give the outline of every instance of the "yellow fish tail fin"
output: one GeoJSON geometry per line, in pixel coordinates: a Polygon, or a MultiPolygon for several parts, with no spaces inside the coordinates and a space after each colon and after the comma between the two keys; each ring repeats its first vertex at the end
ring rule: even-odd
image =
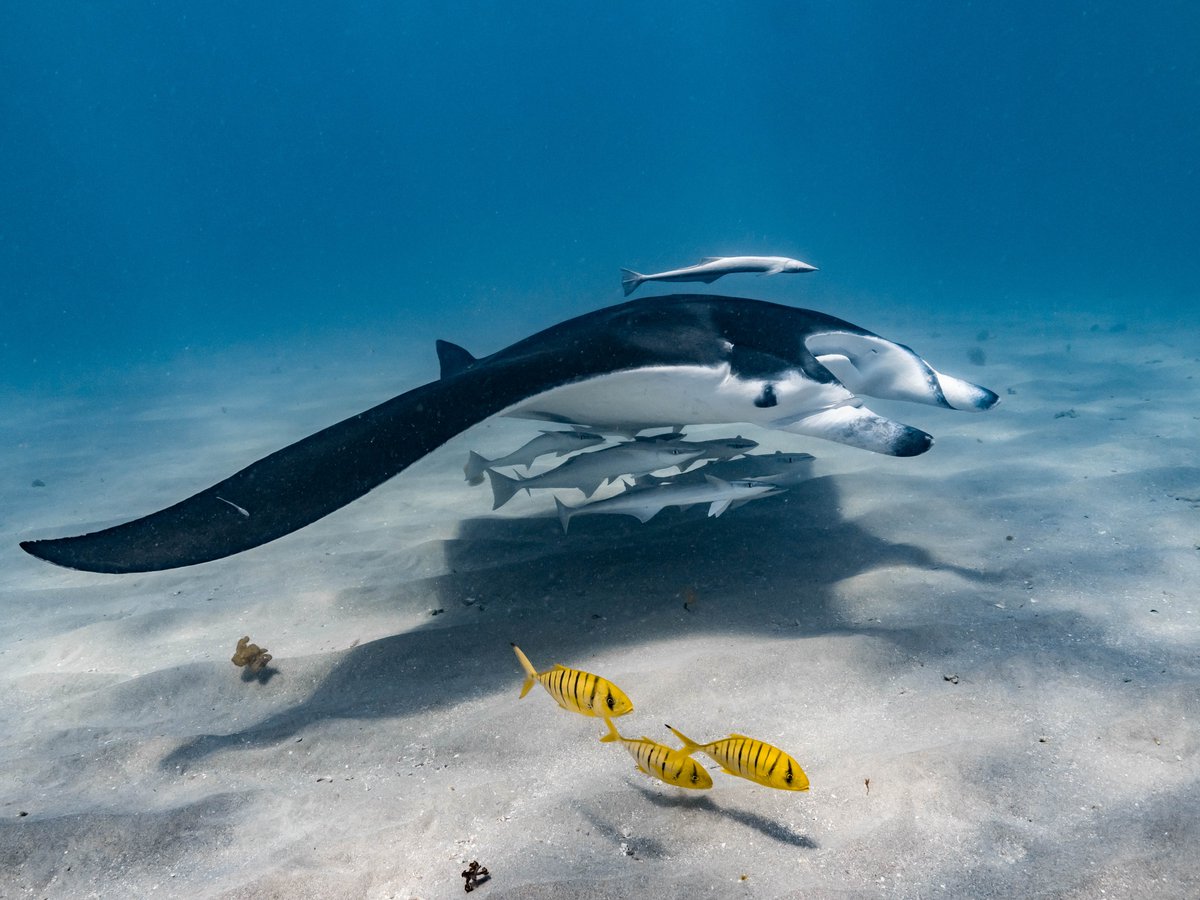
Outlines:
{"type": "Polygon", "coordinates": [[[610,742],[622,740],[622,739],[616,727],[610,718],[606,716],[604,720],[608,728],[608,733],[600,738],[600,742],[610,742]]]}
{"type": "Polygon", "coordinates": [[[702,745],[699,744],[686,736],[671,726],[665,725],[684,745],[682,752],[689,755],[701,749],[702,745]]]}
{"type": "Polygon", "coordinates": [[[537,673],[529,660],[516,644],[513,642],[512,647],[526,675],[519,697],[524,698],[529,692],[537,681],[537,673]]]}

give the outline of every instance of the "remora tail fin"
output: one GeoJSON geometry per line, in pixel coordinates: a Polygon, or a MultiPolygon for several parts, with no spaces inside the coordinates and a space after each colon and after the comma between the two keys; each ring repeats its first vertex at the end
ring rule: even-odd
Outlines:
{"type": "Polygon", "coordinates": [[[487,469],[486,471],[492,487],[494,503],[493,510],[497,510],[507,503],[521,487],[521,481],[504,475],[493,469],[487,469]]]}
{"type": "Polygon", "coordinates": [[[625,296],[629,296],[646,280],[644,275],[629,269],[622,268],[622,285],[625,296]]]}

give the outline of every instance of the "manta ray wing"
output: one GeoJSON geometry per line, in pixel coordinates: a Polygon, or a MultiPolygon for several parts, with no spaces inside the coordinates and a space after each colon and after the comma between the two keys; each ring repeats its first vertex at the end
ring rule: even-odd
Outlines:
{"type": "Polygon", "coordinates": [[[24,542],[20,546],[36,557],[68,568],[107,573],[147,572],[189,565],[221,558],[268,542],[303,527],[358,498],[458,432],[493,412],[500,401],[461,404],[462,392],[440,381],[414,390],[321,431],[264,458],[211,487],[165,509],[124,524],[80,536],[24,542]],[[447,412],[434,418],[421,412],[427,405],[447,412]]]}
{"type": "Polygon", "coordinates": [[[254,548],[304,527],[359,498],[462,431],[517,402],[576,376],[587,377],[587,370],[572,372],[560,362],[527,357],[486,366],[474,366],[453,376],[414,389],[327,428],[263,458],[226,479],[170,507],[126,523],[80,536],[22,542],[21,547],[38,558],[72,569],[113,574],[155,571],[207,562],[254,548]]]}

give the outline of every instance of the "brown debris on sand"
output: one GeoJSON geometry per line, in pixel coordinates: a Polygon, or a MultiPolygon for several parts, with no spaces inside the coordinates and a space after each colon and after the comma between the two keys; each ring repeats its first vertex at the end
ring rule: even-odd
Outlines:
{"type": "Polygon", "coordinates": [[[272,656],[263,648],[250,642],[249,636],[243,636],[237,643],[236,649],[231,661],[238,667],[249,667],[249,671],[256,673],[261,672],[271,660],[272,656]]]}

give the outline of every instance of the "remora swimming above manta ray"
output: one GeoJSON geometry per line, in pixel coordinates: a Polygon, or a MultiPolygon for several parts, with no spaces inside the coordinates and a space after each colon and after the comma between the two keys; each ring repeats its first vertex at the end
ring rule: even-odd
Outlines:
{"type": "Polygon", "coordinates": [[[359,498],[467,428],[497,414],[590,426],[594,429],[632,433],[640,429],[691,424],[747,423],[837,442],[892,456],[913,456],[929,450],[933,437],[918,429],[878,416],[863,405],[862,396],[915,402],[959,410],[987,410],[999,401],[993,391],[938,372],[909,348],[822,313],[744,298],[687,294],[644,298],[589,313],[553,326],[481,359],[448,342],[437,342],[441,377],[283,448],[186,500],[124,524],[74,537],[22,542],[25,551],[60,566],[108,574],[156,571],[215,560],[262,545],[304,527],[359,498]]]}

